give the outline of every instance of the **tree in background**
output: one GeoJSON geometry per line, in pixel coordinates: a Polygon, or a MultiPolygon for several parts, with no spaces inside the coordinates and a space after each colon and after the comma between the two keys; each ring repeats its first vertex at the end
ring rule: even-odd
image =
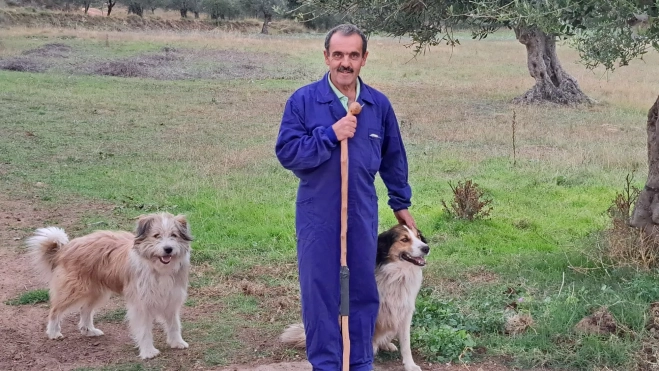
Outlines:
{"type": "Polygon", "coordinates": [[[262,15],[264,19],[261,34],[268,34],[268,26],[271,21],[275,13],[275,9],[280,9],[286,7],[286,0],[242,0],[246,10],[253,12],[260,16],[262,15]]]}
{"type": "Polygon", "coordinates": [[[202,9],[209,14],[209,17],[214,20],[221,19],[223,20],[228,19],[233,19],[238,17],[242,15],[241,4],[236,0],[204,0],[202,4],[202,9]]]}
{"type": "Polygon", "coordinates": [[[116,4],[116,1],[118,0],[107,0],[107,16],[110,16],[111,13],[113,8],[116,4]]]}
{"type": "Polygon", "coordinates": [[[338,13],[322,14],[324,13],[311,7],[303,0],[287,0],[287,9],[278,9],[277,12],[286,18],[291,19],[303,24],[307,28],[319,30],[328,30],[341,23],[346,16],[338,13]]]}
{"type": "Polygon", "coordinates": [[[562,104],[575,104],[591,102],[590,98],[582,92],[576,80],[563,69],[556,53],[556,41],[570,39],[589,69],[601,64],[608,69],[612,69],[615,63],[625,64],[630,60],[639,56],[650,46],[657,48],[659,37],[657,18],[657,0],[439,0],[435,1],[409,0],[305,0],[305,4],[312,9],[329,14],[343,12],[350,15],[350,20],[368,32],[380,32],[397,37],[410,36],[416,53],[443,43],[452,46],[459,45],[459,40],[454,37],[453,30],[466,27],[471,29],[473,38],[481,39],[503,27],[514,30],[517,40],[525,46],[527,51],[527,64],[530,75],[535,79],[535,85],[524,94],[513,101],[520,103],[551,102],[562,104]]]}

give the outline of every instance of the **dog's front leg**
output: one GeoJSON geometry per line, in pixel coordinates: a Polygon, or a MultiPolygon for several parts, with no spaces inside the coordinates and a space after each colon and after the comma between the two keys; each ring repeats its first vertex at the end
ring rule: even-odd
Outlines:
{"type": "Polygon", "coordinates": [[[160,351],[154,347],[152,332],[154,318],[147,309],[129,305],[127,313],[132,336],[138,347],[140,352],[139,356],[143,359],[147,359],[152,358],[158,355],[160,351]]]}
{"type": "Polygon", "coordinates": [[[184,341],[181,335],[181,328],[180,317],[178,308],[174,309],[168,309],[164,315],[164,323],[165,331],[167,335],[167,344],[172,348],[183,349],[188,348],[188,343],[184,341]]]}
{"type": "Polygon", "coordinates": [[[409,315],[403,322],[398,334],[399,344],[401,350],[401,354],[405,371],[422,371],[420,367],[416,365],[412,357],[410,341],[411,341],[410,334],[411,325],[412,319],[412,315],[409,315]]]}

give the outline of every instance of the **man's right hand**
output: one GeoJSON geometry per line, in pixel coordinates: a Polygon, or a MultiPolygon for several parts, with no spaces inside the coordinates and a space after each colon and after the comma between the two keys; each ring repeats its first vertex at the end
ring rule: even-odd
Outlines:
{"type": "Polygon", "coordinates": [[[350,115],[342,118],[334,124],[332,126],[335,134],[339,142],[345,139],[353,137],[356,130],[357,121],[355,116],[350,115]]]}

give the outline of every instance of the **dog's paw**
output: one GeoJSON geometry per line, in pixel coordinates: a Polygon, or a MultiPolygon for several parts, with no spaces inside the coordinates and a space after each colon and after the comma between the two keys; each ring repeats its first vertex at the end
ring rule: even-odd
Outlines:
{"type": "Polygon", "coordinates": [[[405,371],[422,371],[422,369],[417,365],[413,363],[412,364],[408,364],[404,365],[405,371]]]}
{"type": "Polygon", "coordinates": [[[94,329],[82,328],[80,330],[81,334],[82,334],[89,337],[101,336],[104,335],[104,332],[99,329],[93,328],[94,329]]]}
{"type": "Polygon", "coordinates": [[[160,354],[160,351],[157,349],[153,347],[151,349],[147,349],[143,350],[140,351],[140,358],[143,359],[148,359],[153,358],[160,354]]]}
{"type": "Polygon", "coordinates": [[[397,352],[398,350],[398,348],[394,344],[390,342],[382,347],[382,350],[390,352],[397,352]]]}
{"type": "Polygon", "coordinates": [[[49,339],[54,340],[59,340],[64,338],[64,337],[61,332],[57,331],[59,332],[47,333],[49,339]]]}
{"type": "Polygon", "coordinates": [[[189,346],[189,344],[182,339],[179,340],[170,342],[168,342],[168,346],[169,344],[171,348],[176,349],[187,349],[189,346]]]}

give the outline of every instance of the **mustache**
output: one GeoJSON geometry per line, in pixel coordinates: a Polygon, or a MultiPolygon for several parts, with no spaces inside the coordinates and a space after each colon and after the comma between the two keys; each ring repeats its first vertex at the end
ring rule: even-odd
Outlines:
{"type": "Polygon", "coordinates": [[[341,73],[344,72],[353,73],[354,71],[351,67],[347,67],[339,66],[338,70],[336,71],[341,73]]]}

